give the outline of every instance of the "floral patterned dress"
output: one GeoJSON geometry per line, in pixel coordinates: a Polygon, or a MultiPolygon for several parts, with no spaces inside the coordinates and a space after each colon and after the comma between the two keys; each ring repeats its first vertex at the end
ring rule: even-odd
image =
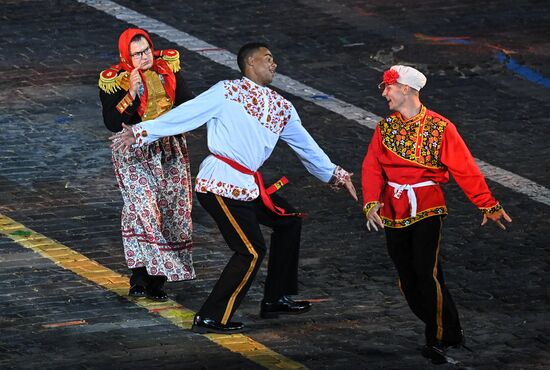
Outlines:
{"type": "MultiPolygon", "coordinates": [[[[186,141],[183,134],[167,137],[140,148],[133,148],[126,152],[112,152],[112,160],[116,177],[124,203],[122,211],[121,226],[123,244],[126,261],[130,269],[145,267],[150,276],[165,276],[169,282],[194,279],[195,275],[192,260],[192,223],[191,219],[192,195],[190,169],[186,141]]],[[[169,55],[171,59],[165,57],[168,63],[159,58],[157,70],[165,73],[164,75],[154,70],[145,71],[142,76],[144,83],[140,88],[135,100],[131,99],[128,92],[129,81],[129,73],[116,66],[102,72],[100,79],[100,97],[103,107],[104,124],[113,132],[121,131],[123,122],[130,125],[158,117],[170,110],[174,105],[187,101],[193,97],[179,71],[179,55],[174,51],[164,51],[164,55],[169,55]],[[168,94],[167,81],[171,72],[168,68],[172,69],[176,87],[173,95],[168,94]],[[173,63],[177,56],[177,63],[173,63]]]]}
{"type": "Polygon", "coordinates": [[[121,221],[123,245],[128,268],[146,267],[149,275],[164,275],[170,281],[186,280],[195,278],[192,260],[192,228],[191,215],[192,193],[189,164],[185,139],[181,136],[170,136],[145,147],[132,149],[125,153],[113,152],[113,165],[124,202],[121,221]]]}

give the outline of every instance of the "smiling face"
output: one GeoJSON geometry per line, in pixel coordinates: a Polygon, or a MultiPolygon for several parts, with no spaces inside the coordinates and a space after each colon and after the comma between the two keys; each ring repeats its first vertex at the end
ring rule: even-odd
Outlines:
{"type": "Polygon", "coordinates": [[[272,82],[277,65],[274,60],[272,55],[268,48],[262,47],[256,50],[251,56],[247,58],[247,66],[245,76],[261,86],[265,86],[272,82]]]}
{"type": "Polygon", "coordinates": [[[384,88],[382,92],[382,96],[388,101],[389,109],[393,111],[401,111],[404,106],[408,100],[409,91],[410,87],[399,83],[392,83],[394,84],[384,85],[384,88]]]}
{"type": "Polygon", "coordinates": [[[130,54],[132,63],[135,68],[139,68],[144,71],[150,69],[153,64],[153,58],[152,51],[149,44],[146,39],[142,37],[137,40],[130,43],[130,54]]]}

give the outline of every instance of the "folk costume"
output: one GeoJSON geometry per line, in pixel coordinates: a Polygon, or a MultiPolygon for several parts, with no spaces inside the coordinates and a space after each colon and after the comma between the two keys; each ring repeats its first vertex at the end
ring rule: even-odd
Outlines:
{"type": "MultiPolygon", "coordinates": [[[[121,221],[122,236],[126,262],[132,273],[130,283],[132,287],[142,287],[154,291],[162,288],[165,281],[177,281],[195,279],[195,274],[192,261],[192,224],[191,217],[192,195],[189,161],[185,137],[181,135],[174,135],[139,148],[133,148],[124,153],[112,151],[112,159],[117,180],[124,202],[121,221]]],[[[179,54],[176,50],[154,50],[153,43],[145,31],[138,29],[126,29],[119,38],[120,63],[101,72],[99,81],[100,97],[103,107],[104,124],[110,131],[117,132],[122,130],[122,122],[131,125],[156,118],[166,113],[175,105],[185,102],[193,97],[181,73],[179,54]],[[142,83],[134,100],[129,93],[129,77],[133,67],[130,54],[130,44],[135,35],[142,35],[148,41],[154,60],[152,68],[140,72],[142,83]]]]}
{"type": "Polygon", "coordinates": [[[349,175],[346,171],[333,164],[301,124],[301,120],[292,104],[270,88],[259,85],[245,77],[241,79],[221,81],[196,98],[181,105],[156,120],[139,124],[133,127],[138,146],[146,145],[163,136],[190,131],[206,123],[208,147],[212,154],[202,162],[196,181],[195,189],[199,201],[216,222],[228,245],[234,252],[210,295],[196,316],[209,318],[224,325],[228,324],[235,311],[246,294],[266,253],[266,246],[259,224],[268,225],[272,230],[268,273],[265,285],[264,300],[271,301],[280,297],[297,293],[298,257],[300,243],[301,223],[300,214],[281,197],[273,193],[284,183],[285,179],[266,189],[258,170],[271,154],[279,138],[289,144],[309,172],[325,183],[330,182],[340,185],[349,175]]]}
{"type": "MultiPolygon", "coordinates": [[[[481,172],[453,123],[422,105],[419,114],[406,120],[398,111],[378,122],[362,166],[362,187],[365,216],[375,205],[384,204],[379,213],[385,227],[388,251],[397,269],[401,289],[411,309],[426,325],[425,333],[427,344],[455,345],[461,342],[463,335],[457,311],[450,294],[445,285],[442,268],[439,259],[442,221],[448,210],[440,184],[448,182],[450,173],[472,203],[484,213],[490,214],[498,212],[503,208],[492,195],[481,172]]],[[[394,66],[384,74],[384,83],[389,84],[397,82],[409,85],[419,90],[425,82],[419,72],[409,67],[394,66]]]]}

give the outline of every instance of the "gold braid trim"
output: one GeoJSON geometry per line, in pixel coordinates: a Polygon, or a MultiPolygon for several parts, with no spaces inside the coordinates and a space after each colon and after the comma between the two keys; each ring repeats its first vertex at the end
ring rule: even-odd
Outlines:
{"type": "Polygon", "coordinates": [[[119,87],[123,90],[128,91],[130,86],[130,73],[126,71],[122,72],[124,73],[119,74],[116,81],[119,87]]]}
{"type": "Polygon", "coordinates": [[[117,104],[116,109],[122,114],[128,107],[133,105],[133,100],[131,97],[130,93],[127,93],[119,103],[117,104]]]}
{"type": "Polygon", "coordinates": [[[442,216],[448,213],[446,206],[439,206],[422,211],[417,213],[416,217],[409,217],[402,219],[393,220],[386,217],[381,217],[384,223],[384,227],[397,228],[401,228],[409,226],[415,223],[428,217],[435,216],[442,216]]]}
{"type": "Polygon", "coordinates": [[[180,59],[180,55],[178,51],[173,49],[169,49],[165,50],[161,50],[161,56],[163,60],[167,63],[171,70],[175,73],[180,71],[181,70],[180,59]]]}
{"type": "Polygon", "coordinates": [[[366,203],[366,204],[363,209],[363,212],[365,216],[366,217],[370,211],[372,209],[377,205],[381,203],[377,201],[372,201],[374,202],[370,202],[366,203]]]}
{"type": "Polygon", "coordinates": [[[129,89],[129,73],[125,71],[118,75],[118,71],[112,68],[110,68],[105,70],[100,73],[100,77],[98,83],[99,88],[108,94],[112,94],[122,89],[126,91],[129,89]]]}
{"type": "Polygon", "coordinates": [[[484,214],[486,214],[491,215],[499,212],[504,209],[503,208],[500,204],[501,203],[498,203],[492,207],[488,208],[480,208],[481,212],[484,214]]]}

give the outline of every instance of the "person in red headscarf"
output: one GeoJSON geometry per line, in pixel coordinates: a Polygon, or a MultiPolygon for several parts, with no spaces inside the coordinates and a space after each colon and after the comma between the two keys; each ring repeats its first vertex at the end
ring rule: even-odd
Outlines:
{"type": "Polygon", "coordinates": [[[436,363],[446,363],[445,351],[448,347],[464,345],[464,337],[457,310],[444,281],[442,267],[439,258],[443,218],[448,213],[440,184],[448,182],[450,174],[483,215],[482,226],[490,220],[502,229],[506,229],[503,221],[512,222],[501,205],[492,195],[479,168],[453,123],[437,113],[426,108],[420,101],[419,92],[426,82],[426,77],[419,71],[409,66],[395,65],[385,72],[380,87],[392,113],[377,124],[362,166],[363,211],[367,219],[367,228],[377,231],[379,227],[385,230],[388,252],[395,265],[399,278],[399,285],[413,313],[425,323],[425,335],[426,343],[421,354],[436,363]]]}
{"type": "MultiPolygon", "coordinates": [[[[164,138],[147,146],[132,149],[124,153],[113,151],[112,156],[115,173],[124,203],[121,220],[122,236],[126,262],[132,272],[129,295],[136,297],[146,296],[155,300],[166,300],[167,296],[164,290],[164,282],[194,279],[195,275],[192,260],[192,227],[191,216],[192,196],[189,161],[185,136],[177,135],[164,138]]],[[[179,53],[175,50],[156,50],[147,32],[141,29],[129,28],[121,34],[118,42],[120,62],[101,72],[99,80],[99,93],[105,126],[112,132],[122,132],[122,124],[131,125],[156,118],[168,111],[173,107],[194,98],[181,73],[179,53]]]]}

